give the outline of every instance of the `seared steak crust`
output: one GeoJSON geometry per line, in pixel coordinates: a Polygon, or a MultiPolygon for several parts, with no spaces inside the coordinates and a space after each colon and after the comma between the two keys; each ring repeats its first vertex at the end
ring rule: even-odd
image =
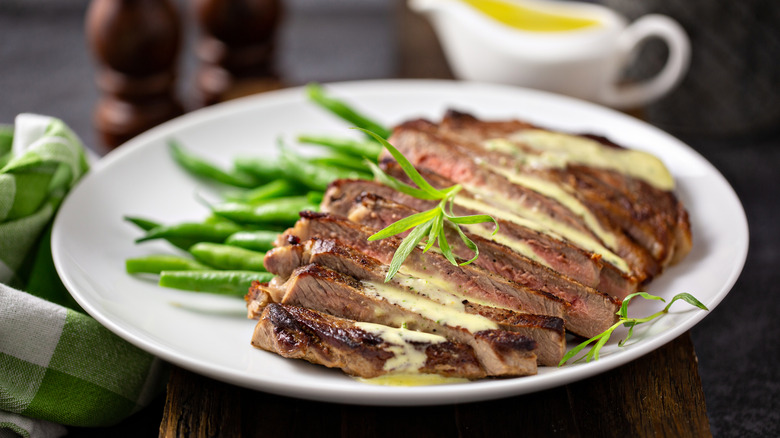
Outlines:
{"type": "MultiPolygon", "coordinates": [[[[501,276],[530,290],[540,291],[555,296],[569,304],[564,310],[567,330],[585,337],[592,337],[604,331],[616,322],[620,301],[603,293],[564,276],[557,272],[523,257],[506,246],[467,232],[465,233],[478,247],[481,255],[472,264],[501,276]]],[[[360,204],[351,211],[349,218],[353,221],[379,229],[410,215],[414,212],[402,205],[374,196],[367,195],[361,199],[360,204]]],[[[447,234],[453,252],[463,260],[468,260],[473,253],[451,229],[447,234]]]]}
{"type": "MultiPolygon", "coordinates": [[[[600,256],[572,245],[565,241],[556,239],[532,229],[498,218],[499,229],[503,235],[531,248],[536,256],[552,269],[587,286],[606,293],[616,298],[621,299],[637,290],[638,281],[637,277],[625,275],[612,265],[602,261],[600,256]]],[[[375,181],[357,180],[337,180],[327,189],[321,209],[340,216],[348,216],[353,208],[365,197],[378,196],[406,206],[416,211],[423,211],[435,207],[435,202],[414,198],[375,181]]],[[[423,170],[421,174],[436,187],[444,187],[454,185],[439,176],[423,170]]],[[[400,179],[404,179],[400,174],[400,170],[396,163],[383,163],[386,172],[400,179]]],[[[481,214],[481,212],[455,205],[453,209],[454,213],[460,216],[481,214]]],[[[492,233],[493,223],[478,224],[492,233]]],[[[457,195],[470,198],[474,196],[464,189],[457,195]]]]}
{"type": "Polygon", "coordinates": [[[387,300],[380,295],[373,294],[365,284],[351,277],[314,264],[310,264],[296,269],[288,280],[282,284],[276,277],[269,283],[268,288],[278,288],[283,296],[282,303],[300,306],[348,319],[385,325],[398,328],[404,326],[408,329],[441,335],[452,341],[463,343],[472,347],[481,365],[489,376],[518,376],[536,373],[536,342],[516,332],[488,328],[472,331],[456,323],[436,320],[387,300]]]}
{"type": "MultiPolygon", "coordinates": [[[[493,159],[490,154],[465,148],[463,143],[441,135],[436,125],[423,120],[415,120],[403,124],[396,128],[390,141],[416,166],[435,172],[457,183],[465,184],[472,189],[478,188],[485,193],[501,194],[499,199],[486,198],[486,202],[497,208],[505,208],[503,199],[508,199],[532,211],[542,212],[549,217],[574,230],[597,241],[599,237],[594,234],[581,217],[556,200],[523,186],[511,182],[506,176],[494,171],[479,163],[493,159]],[[475,155],[481,160],[474,160],[475,155]]],[[[643,279],[658,271],[658,263],[646,248],[642,247],[597,211],[591,211],[598,221],[601,227],[614,236],[617,242],[612,250],[627,262],[636,276],[643,279]]]]}
{"type": "MultiPolygon", "coordinates": [[[[483,302],[482,297],[488,294],[475,293],[471,288],[464,288],[446,278],[421,279],[400,274],[386,284],[413,294],[435,299],[426,294],[425,290],[419,290],[418,284],[437,284],[430,293],[444,293],[446,298],[461,300],[466,313],[480,315],[496,322],[501,329],[520,333],[536,341],[538,345],[537,356],[540,365],[556,365],[562,357],[565,347],[564,323],[562,319],[551,316],[522,313],[510,309],[469,302],[468,300],[475,298],[483,302]],[[451,287],[451,291],[444,290],[437,286],[442,284],[451,287]]],[[[283,272],[271,271],[283,278],[288,278],[296,268],[295,263],[313,263],[351,276],[361,281],[383,282],[387,271],[386,265],[335,240],[327,239],[314,239],[298,244],[275,248],[266,257],[268,266],[285,268],[283,272]]]]}
{"type": "MultiPolygon", "coordinates": [[[[395,371],[387,366],[389,360],[398,359],[398,346],[376,333],[366,331],[353,321],[335,317],[303,307],[272,303],[265,307],[260,317],[251,341],[253,346],[290,358],[302,359],[332,368],[339,368],[348,374],[365,378],[377,377],[395,371]]],[[[442,342],[423,342],[418,340],[408,344],[426,356],[424,362],[403,371],[473,379],[482,378],[486,375],[469,346],[448,341],[442,342]]]]}
{"type": "MultiPolygon", "coordinates": [[[[629,177],[614,171],[573,164],[567,165],[565,169],[539,168],[522,163],[509,154],[498,151],[487,151],[479,145],[486,140],[507,137],[527,129],[545,129],[520,121],[484,121],[466,113],[449,110],[436,127],[437,134],[467,151],[479,154],[489,160],[504,161],[523,174],[530,174],[560,183],[608,222],[613,224],[650,253],[658,266],[648,265],[647,275],[642,280],[649,281],[666,267],[677,262],[689,252],[691,244],[690,227],[686,212],[672,192],[658,189],[639,179],[629,177]]],[[[606,138],[594,135],[580,135],[615,149],[625,149],[606,138]]]]}
{"type": "MultiPolygon", "coordinates": [[[[522,201],[524,205],[542,211],[571,226],[578,222],[577,217],[551,199],[543,200],[519,185],[510,183],[505,176],[482,163],[498,163],[521,174],[558,184],[588,208],[603,228],[613,235],[617,242],[610,248],[628,262],[639,281],[648,282],[670,264],[680,260],[690,249],[690,234],[686,214],[672,193],[654,188],[646,182],[611,171],[572,164],[562,170],[555,167],[543,168],[523,162],[507,151],[489,149],[483,145],[486,140],[507,137],[527,129],[538,128],[523,122],[485,122],[466,114],[450,111],[439,124],[418,120],[406,122],[395,129],[391,142],[418,167],[432,170],[456,182],[475,185],[490,192],[501,193],[505,198],[522,201]]],[[[623,148],[603,138],[592,136],[583,136],[618,149],[623,148]]]]}
{"type": "MultiPolygon", "coordinates": [[[[480,298],[492,302],[499,306],[529,313],[562,317],[568,304],[551,294],[530,289],[473,265],[454,266],[441,255],[431,251],[424,253],[418,248],[410,253],[403,265],[419,272],[427,272],[442,278],[448,278],[475,293],[482,291],[486,294],[480,298]]],[[[279,243],[284,244],[290,235],[299,241],[313,238],[336,239],[360,252],[380,261],[385,264],[389,264],[396,249],[401,242],[400,238],[395,237],[374,241],[366,240],[370,235],[374,234],[377,230],[343,218],[325,213],[301,212],[301,218],[295,226],[280,236],[279,243]]]]}

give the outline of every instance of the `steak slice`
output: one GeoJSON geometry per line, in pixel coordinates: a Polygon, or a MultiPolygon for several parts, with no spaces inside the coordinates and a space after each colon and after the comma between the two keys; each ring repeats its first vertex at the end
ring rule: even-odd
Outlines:
{"type": "MultiPolygon", "coordinates": [[[[536,352],[539,365],[552,366],[557,365],[563,356],[565,348],[564,320],[556,317],[521,313],[509,309],[497,307],[481,299],[490,294],[483,291],[473,291],[445,278],[421,278],[399,272],[387,285],[405,290],[444,305],[454,304],[469,314],[481,315],[497,323],[501,329],[520,333],[536,341],[538,346],[536,352]]],[[[377,260],[346,246],[335,240],[313,239],[302,243],[274,249],[267,254],[266,259],[270,266],[292,266],[296,263],[313,263],[353,277],[359,280],[380,283],[384,282],[388,267],[377,260]]]]}
{"type": "MultiPolygon", "coordinates": [[[[629,234],[634,239],[650,250],[662,268],[681,260],[690,250],[691,242],[690,225],[685,209],[671,191],[661,190],[640,179],[605,169],[569,163],[563,171],[553,168],[536,169],[522,165],[522,171],[548,173],[547,177],[568,186],[594,208],[607,197],[612,198],[602,212],[629,234]],[[597,191],[589,192],[583,190],[584,186],[596,187],[597,191]]],[[[543,129],[521,121],[484,121],[465,113],[448,110],[438,127],[442,135],[459,143],[484,146],[486,140],[516,137],[522,148],[522,141],[514,135],[528,129],[543,129]]],[[[579,136],[616,149],[626,149],[603,137],[585,134],[579,136]]],[[[496,158],[519,164],[514,157],[499,154],[496,158]]]]}
{"type": "Polygon", "coordinates": [[[420,373],[472,379],[482,379],[485,375],[470,346],[449,341],[442,337],[377,325],[361,323],[329,315],[302,307],[272,303],[265,307],[254,330],[251,343],[255,347],[276,353],[287,358],[302,359],[331,368],[339,368],[349,375],[372,378],[391,373],[420,373]]]}
{"type": "MultiPolygon", "coordinates": [[[[590,288],[555,271],[518,254],[506,246],[470,233],[464,232],[479,247],[480,255],[473,264],[521,285],[531,290],[541,291],[555,296],[570,304],[565,309],[564,317],[567,331],[589,338],[601,333],[617,321],[616,313],[620,305],[620,301],[606,294],[590,288]]],[[[349,215],[349,219],[373,228],[381,229],[415,212],[407,207],[373,195],[367,195],[362,198],[361,203],[355,206],[349,215]]],[[[453,253],[466,261],[472,256],[472,252],[462,241],[453,229],[449,229],[446,234],[453,253]]]]}
{"type": "Polygon", "coordinates": [[[286,282],[281,282],[277,276],[268,283],[267,288],[279,290],[273,295],[282,295],[282,304],[297,305],[344,318],[440,335],[452,341],[462,343],[470,346],[488,376],[518,376],[535,374],[537,369],[535,351],[536,341],[517,333],[500,329],[497,324],[482,316],[468,314],[425,300],[421,300],[406,291],[386,286],[381,283],[362,282],[350,276],[314,264],[310,264],[296,269],[286,282]]]}
{"type": "MultiPolygon", "coordinates": [[[[481,300],[490,302],[497,306],[533,314],[562,317],[568,304],[551,294],[530,289],[473,265],[453,266],[443,255],[430,251],[425,253],[417,247],[409,255],[401,268],[421,277],[425,274],[437,278],[445,278],[470,290],[474,293],[481,291],[485,293],[481,300]]],[[[280,235],[277,246],[314,238],[335,239],[352,248],[385,264],[390,264],[394,253],[401,241],[397,236],[375,241],[368,241],[368,237],[378,230],[350,221],[346,218],[328,214],[304,211],[295,226],[280,235]]],[[[283,267],[275,266],[273,260],[269,260],[270,264],[265,266],[273,273],[283,272],[283,267]]]]}
{"type": "MultiPolygon", "coordinates": [[[[620,299],[636,291],[638,284],[636,277],[626,275],[612,265],[604,262],[597,255],[545,234],[500,218],[496,218],[500,230],[498,236],[491,236],[493,224],[489,223],[475,225],[469,228],[475,232],[482,230],[483,237],[506,244],[516,251],[521,247],[525,255],[583,284],[620,299]]],[[[329,186],[320,209],[338,215],[347,216],[356,202],[360,202],[362,197],[373,194],[407,206],[417,211],[424,211],[435,207],[436,203],[412,197],[375,181],[359,180],[337,180],[329,186]]],[[[438,175],[424,170],[420,172],[424,178],[438,188],[450,186],[454,184],[438,175]]],[[[452,211],[459,216],[481,214],[483,212],[466,208],[455,204],[452,211]]],[[[402,172],[395,162],[383,163],[386,172],[400,179],[402,172]]],[[[474,198],[465,188],[458,193],[458,197],[474,198]]]]}
{"type": "Polygon", "coordinates": [[[417,167],[432,170],[480,195],[485,202],[510,214],[515,214],[521,210],[534,221],[543,221],[549,226],[554,227],[553,231],[579,246],[589,245],[594,251],[619,263],[626,263],[631,273],[641,280],[660,272],[659,262],[653,258],[648,249],[641,246],[599,212],[580,206],[580,210],[572,210],[562,202],[524,185],[512,182],[507,175],[486,164],[496,162],[489,152],[466,145],[440,133],[439,126],[424,120],[413,120],[396,127],[390,142],[417,167]]]}
{"type": "Polygon", "coordinates": [[[585,166],[569,165],[567,171],[571,175],[568,179],[571,188],[587,200],[592,207],[600,210],[638,242],[647,247],[663,268],[675,264],[689,253],[692,245],[691,229],[687,211],[673,192],[660,190],[642,181],[628,177],[617,172],[585,166]]]}

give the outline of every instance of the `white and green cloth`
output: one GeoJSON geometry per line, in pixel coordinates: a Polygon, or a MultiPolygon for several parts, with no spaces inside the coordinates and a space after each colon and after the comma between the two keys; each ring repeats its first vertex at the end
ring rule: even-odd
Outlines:
{"type": "Polygon", "coordinates": [[[85,426],[105,426],[117,423],[149,402],[161,389],[161,366],[158,360],[114,335],[82,311],[60,282],[51,259],[50,241],[51,223],[57,209],[67,193],[89,168],[84,148],[76,135],[60,119],[23,113],[16,118],[14,126],[0,126],[0,437],[16,434],[27,437],[62,436],[66,431],[62,425],[85,426]]]}

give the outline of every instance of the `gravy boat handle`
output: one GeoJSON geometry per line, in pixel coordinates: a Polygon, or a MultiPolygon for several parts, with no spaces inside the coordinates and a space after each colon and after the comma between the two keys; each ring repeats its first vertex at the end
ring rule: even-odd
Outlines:
{"type": "Polygon", "coordinates": [[[668,48],[669,54],[665,65],[655,76],[640,82],[624,84],[618,84],[616,80],[601,92],[600,100],[605,104],[613,107],[626,109],[639,107],[660,98],[673,89],[682,79],[687,72],[690,60],[690,41],[682,26],[674,20],[664,15],[650,14],[638,19],[624,30],[619,37],[619,45],[621,65],[620,72],[628,65],[639,46],[649,38],[659,38],[664,41],[668,48]]]}

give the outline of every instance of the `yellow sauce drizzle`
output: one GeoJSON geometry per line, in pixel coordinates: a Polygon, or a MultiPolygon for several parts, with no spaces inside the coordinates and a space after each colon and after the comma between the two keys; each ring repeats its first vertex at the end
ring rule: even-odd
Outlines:
{"type": "Polygon", "coordinates": [[[395,305],[421,315],[430,320],[442,325],[453,327],[460,327],[474,333],[484,330],[498,329],[496,323],[482,316],[465,313],[465,307],[461,301],[452,300],[449,305],[445,305],[428,298],[424,293],[434,294],[435,290],[428,289],[421,292],[416,290],[412,291],[398,288],[384,283],[363,281],[366,294],[372,292],[376,295],[395,305]]]}
{"type": "Polygon", "coordinates": [[[478,187],[462,184],[468,190],[485,198],[491,198],[505,207],[501,209],[479,200],[456,195],[455,204],[467,208],[487,214],[531,229],[559,240],[566,240],[579,247],[602,256],[602,259],[624,272],[631,273],[626,261],[592,237],[561,222],[553,220],[545,214],[529,209],[522,205],[507,198],[499,196],[495,193],[490,194],[478,187]]]}
{"type": "Polygon", "coordinates": [[[462,286],[457,284],[440,279],[434,276],[417,270],[413,270],[407,267],[402,265],[395,277],[402,284],[413,288],[422,294],[442,304],[452,303],[461,306],[464,299],[472,303],[488,306],[497,307],[501,307],[499,303],[485,301],[460,293],[462,286]]]}
{"type": "Polygon", "coordinates": [[[448,341],[444,337],[432,334],[391,327],[379,324],[363,322],[357,322],[355,326],[367,332],[375,335],[383,339],[387,345],[387,349],[395,354],[385,362],[383,369],[390,372],[408,372],[412,373],[418,370],[424,366],[427,359],[424,348],[418,348],[413,343],[437,344],[448,341]]]}
{"type": "Polygon", "coordinates": [[[514,2],[495,0],[462,0],[467,4],[495,20],[513,28],[526,31],[541,32],[556,32],[577,30],[600,24],[597,20],[569,15],[557,14],[529,8],[514,2]]]}
{"type": "Polygon", "coordinates": [[[356,378],[357,381],[370,384],[388,386],[419,386],[464,383],[469,381],[469,379],[452,377],[447,377],[436,374],[406,373],[392,373],[373,378],[356,378]]]}
{"type": "Polygon", "coordinates": [[[674,189],[675,183],[671,174],[659,158],[647,152],[631,149],[620,149],[604,145],[594,140],[579,136],[536,129],[529,129],[520,131],[509,136],[505,140],[497,139],[489,141],[494,143],[493,147],[515,152],[522,153],[515,143],[521,143],[539,152],[543,155],[558,155],[553,161],[579,164],[597,168],[613,170],[628,176],[639,179],[661,190],[669,191],[674,189]]]}
{"type": "Polygon", "coordinates": [[[589,209],[573,196],[561,188],[558,184],[527,175],[518,174],[505,168],[495,167],[494,170],[504,176],[511,182],[525,187],[555,200],[563,205],[576,215],[582,218],[588,228],[605,243],[606,247],[616,248],[616,237],[610,232],[604,229],[589,209]]]}

